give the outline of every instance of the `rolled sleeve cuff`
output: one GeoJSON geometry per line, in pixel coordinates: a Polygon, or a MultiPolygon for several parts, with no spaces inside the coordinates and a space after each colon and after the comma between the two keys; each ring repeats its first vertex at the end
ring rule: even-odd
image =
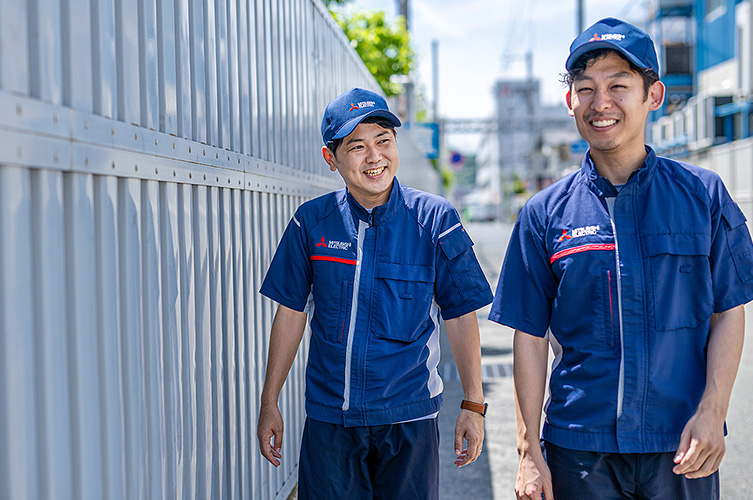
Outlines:
{"type": "Polygon", "coordinates": [[[491,291],[487,286],[487,289],[480,292],[475,295],[464,300],[460,303],[449,308],[442,309],[441,313],[443,320],[448,320],[456,318],[468,313],[479,309],[491,303],[493,298],[491,291]]]}

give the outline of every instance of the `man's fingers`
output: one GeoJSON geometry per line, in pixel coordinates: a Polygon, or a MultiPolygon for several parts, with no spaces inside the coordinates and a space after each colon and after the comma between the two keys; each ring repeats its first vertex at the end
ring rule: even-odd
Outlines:
{"type": "Polygon", "coordinates": [[[472,437],[469,441],[468,450],[472,460],[470,461],[475,461],[480,456],[482,449],[482,440],[476,437],[472,437]]]}
{"type": "Polygon", "coordinates": [[[543,499],[546,500],[554,500],[553,487],[553,486],[550,479],[549,481],[546,481],[543,487],[543,499]]]}
{"type": "Polygon", "coordinates": [[[708,453],[703,453],[699,459],[692,464],[689,465],[684,475],[686,478],[691,479],[706,477],[717,471],[724,455],[724,450],[718,450],[708,453]]]}
{"type": "Polygon", "coordinates": [[[281,451],[283,439],[283,433],[280,431],[273,431],[274,433],[274,448],[281,451]]]}
{"type": "Polygon", "coordinates": [[[526,485],[525,492],[526,496],[531,498],[534,499],[539,498],[542,492],[538,484],[532,483],[528,483],[530,484],[526,485]]]}
{"type": "Polygon", "coordinates": [[[685,428],[681,435],[681,440],[679,445],[678,450],[674,458],[674,462],[679,465],[687,454],[691,445],[691,433],[685,428]]]}
{"type": "Polygon", "coordinates": [[[263,443],[261,446],[261,452],[262,456],[274,466],[277,467],[281,464],[280,460],[282,457],[280,450],[274,449],[268,441],[266,444],[266,447],[263,443]]]}
{"type": "Polygon", "coordinates": [[[674,458],[674,462],[677,464],[673,469],[674,474],[683,474],[689,471],[693,462],[697,459],[698,450],[698,444],[696,440],[689,440],[689,443],[684,443],[685,439],[684,436],[677,453],[674,458]]]}
{"type": "Polygon", "coordinates": [[[458,425],[456,425],[455,429],[454,448],[456,456],[462,452],[463,448],[463,430],[460,429],[458,425]]]}

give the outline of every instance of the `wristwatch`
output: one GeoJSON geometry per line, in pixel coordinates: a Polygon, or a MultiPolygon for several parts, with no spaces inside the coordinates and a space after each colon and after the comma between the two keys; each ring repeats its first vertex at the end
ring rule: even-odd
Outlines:
{"type": "Polygon", "coordinates": [[[481,414],[485,419],[488,406],[488,403],[477,403],[465,400],[462,400],[460,407],[463,409],[469,410],[481,414]]]}

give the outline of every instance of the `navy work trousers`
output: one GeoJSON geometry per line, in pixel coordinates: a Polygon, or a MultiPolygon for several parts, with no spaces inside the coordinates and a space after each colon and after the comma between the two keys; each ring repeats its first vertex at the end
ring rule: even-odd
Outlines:
{"type": "Polygon", "coordinates": [[[439,435],[437,418],[433,418],[405,423],[364,427],[350,427],[322,422],[307,418],[303,435],[300,458],[298,496],[299,500],[330,500],[334,499],[365,500],[399,499],[404,500],[437,500],[439,480],[439,435]]]}
{"type": "Polygon", "coordinates": [[[637,454],[602,453],[564,449],[545,441],[546,459],[552,475],[554,496],[556,500],[622,500],[626,499],[647,500],[719,500],[719,471],[707,477],[696,479],[687,479],[672,473],[674,452],[637,454]]]}

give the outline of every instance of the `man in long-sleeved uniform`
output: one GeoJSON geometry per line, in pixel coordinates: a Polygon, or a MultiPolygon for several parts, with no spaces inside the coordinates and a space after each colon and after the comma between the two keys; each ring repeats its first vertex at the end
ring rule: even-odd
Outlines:
{"type": "Polygon", "coordinates": [[[322,124],[323,158],[345,180],[346,188],[301,204],[285,231],[260,292],[280,304],[272,327],[266,378],[261,400],[258,433],[261,454],[275,466],[279,465],[283,426],[277,400],[303,334],[306,318],[310,315],[311,337],[306,378],[306,420],[299,465],[299,499],[374,499],[429,500],[438,498],[438,412],[442,403],[442,383],[439,373],[439,314],[443,316],[465,395],[455,431],[456,465],[472,463],[481,453],[485,407],[481,383],[480,350],[476,310],[492,301],[491,291],[476,259],[471,243],[454,208],[443,198],[400,185],[395,177],[399,162],[395,129],[401,124],[381,96],[363,89],[351,89],[328,104],[322,124]]]}
{"type": "Polygon", "coordinates": [[[744,216],[714,172],[659,156],[643,142],[647,114],[663,105],[664,93],[653,43],[646,33],[612,17],[598,22],[574,40],[567,63],[567,104],[580,133],[590,146],[580,169],[532,197],[517,219],[489,318],[514,328],[514,367],[520,464],[515,488],[519,499],[586,499],[710,499],[719,497],[718,468],[724,452],[725,417],[741,354],[744,331],[743,304],[753,299],[753,247],[744,216]],[[541,449],[539,440],[549,344],[555,353],[541,449]]]}

